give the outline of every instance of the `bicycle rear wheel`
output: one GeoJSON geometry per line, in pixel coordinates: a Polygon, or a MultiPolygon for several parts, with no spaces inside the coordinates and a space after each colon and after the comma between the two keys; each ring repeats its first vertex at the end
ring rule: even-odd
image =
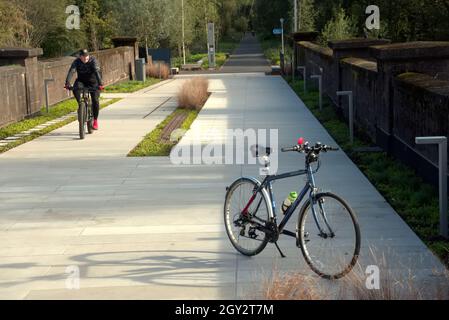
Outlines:
{"type": "Polygon", "coordinates": [[[254,256],[261,252],[266,246],[268,242],[268,238],[265,233],[257,228],[257,222],[263,225],[269,220],[268,202],[262,192],[258,192],[254,200],[248,209],[249,215],[246,217],[241,214],[258,187],[256,183],[250,179],[246,178],[241,178],[234,182],[229,188],[227,192],[224,208],[224,216],[226,231],[231,242],[235,249],[244,255],[249,256],[254,256]]]}
{"type": "Polygon", "coordinates": [[[323,278],[332,279],[338,279],[350,272],[357,261],[360,250],[360,229],[354,213],[347,203],[337,195],[330,193],[317,194],[313,205],[308,200],[302,208],[299,216],[297,230],[302,252],[306,261],[313,271],[323,278]],[[328,236],[322,234],[318,228],[317,221],[323,232],[328,233],[328,236]],[[316,222],[313,213],[312,208],[314,208],[316,215],[316,222]],[[331,228],[333,235],[329,232],[331,228]]]}
{"type": "Polygon", "coordinates": [[[80,138],[81,140],[85,138],[85,132],[86,114],[86,107],[84,102],[81,102],[78,109],[78,116],[79,128],[79,132],[80,138]]]}

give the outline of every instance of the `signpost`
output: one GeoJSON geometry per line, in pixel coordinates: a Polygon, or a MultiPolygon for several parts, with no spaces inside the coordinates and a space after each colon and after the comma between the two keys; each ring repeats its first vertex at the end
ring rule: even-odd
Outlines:
{"type": "Polygon", "coordinates": [[[214,23],[208,23],[207,27],[208,33],[208,55],[209,65],[209,69],[215,69],[215,40],[214,27],[214,23]]]}
{"type": "Polygon", "coordinates": [[[284,19],[282,18],[280,19],[281,25],[281,29],[282,45],[282,54],[283,56],[285,52],[284,47],[284,28],[283,23],[284,25],[284,19]]]}
{"type": "Polygon", "coordinates": [[[273,29],[273,35],[281,35],[282,33],[282,29],[278,28],[274,28],[276,29],[273,29]]]}

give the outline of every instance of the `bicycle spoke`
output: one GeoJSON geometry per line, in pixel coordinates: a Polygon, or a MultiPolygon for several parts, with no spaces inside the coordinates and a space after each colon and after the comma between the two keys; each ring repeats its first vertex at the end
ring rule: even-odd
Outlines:
{"type": "Polygon", "coordinates": [[[264,232],[259,229],[258,222],[253,218],[256,214],[262,217],[261,221],[264,219],[268,220],[268,210],[262,194],[258,193],[255,199],[248,208],[249,217],[241,215],[242,211],[245,209],[254,193],[256,185],[252,182],[243,180],[242,183],[238,184],[231,189],[227,198],[225,208],[225,217],[228,234],[235,247],[241,252],[248,255],[257,254],[266,244],[266,237],[264,232]]]}
{"type": "Polygon", "coordinates": [[[354,222],[351,214],[343,203],[336,198],[326,196],[324,205],[315,204],[316,222],[310,204],[303,216],[300,228],[300,233],[308,232],[307,241],[303,241],[302,244],[306,259],[313,269],[318,273],[326,276],[337,277],[344,275],[352,268],[356,254],[359,249],[359,240],[358,227],[354,222]],[[322,234],[319,230],[316,221],[320,227],[326,234],[322,234]],[[327,224],[332,229],[333,235],[330,233],[327,224]]]}

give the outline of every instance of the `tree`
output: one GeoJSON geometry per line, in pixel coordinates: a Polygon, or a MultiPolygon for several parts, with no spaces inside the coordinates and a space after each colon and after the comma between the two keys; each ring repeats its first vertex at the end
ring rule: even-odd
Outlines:
{"type": "Polygon", "coordinates": [[[314,0],[299,0],[298,10],[299,20],[299,30],[302,31],[313,31],[315,30],[315,26],[316,12],[314,6],[314,0]]]}
{"type": "MultiPolygon", "coordinates": [[[[112,1],[100,0],[77,0],[77,4],[80,8],[81,14],[81,29],[87,35],[88,47],[92,50],[96,51],[103,48],[108,47],[111,45],[110,37],[113,36],[116,30],[117,24],[113,14],[111,5],[112,1]]],[[[124,12],[125,7],[124,6],[120,12],[124,12]]]]}
{"type": "Polygon", "coordinates": [[[280,0],[267,1],[265,0],[255,0],[254,7],[253,6],[254,14],[254,25],[255,29],[265,37],[271,36],[273,28],[280,28],[280,18],[285,18],[284,30],[291,30],[292,21],[290,13],[292,9],[292,1],[280,0]]]}
{"type": "Polygon", "coordinates": [[[27,38],[26,30],[29,26],[24,13],[16,4],[10,1],[6,0],[0,0],[0,46],[18,46],[26,44],[26,36],[27,38]]]}
{"type": "Polygon", "coordinates": [[[339,7],[339,8],[335,9],[333,17],[326,25],[323,29],[320,42],[327,45],[327,41],[332,40],[341,40],[350,38],[354,37],[356,33],[356,29],[351,18],[347,16],[343,8],[339,7]]]}
{"type": "MultiPolygon", "coordinates": [[[[21,45],[29,47],[40,47],[50,33],[59,27],[64,21],[65,5],[65,1],[41,0],[10,0],[11,5],[15,6],[20,11],[23,18],[26,21],[24,25],[25,33],[24,37],[18,36],[17,39],[21,45]]],[[[21,28],[17,28],[18,32],[21,28]]]]}

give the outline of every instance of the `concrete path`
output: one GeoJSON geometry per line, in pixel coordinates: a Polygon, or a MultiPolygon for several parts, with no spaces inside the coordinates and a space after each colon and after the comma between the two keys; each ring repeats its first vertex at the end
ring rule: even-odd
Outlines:
{"type": "Polygon", "coordinates": [[[223,66],[220,71],[222,73],[242,73],[261,72],[265,73],[267,72],[271,72],[271,67],[268,60],[267,60],[262,51],[260,44],[257,40],[257,38],[253,36],[249,33],[246,33],[242,40],[240,44],[223,66]]]}
{"type": "MultiPolygon", "coordinates": [[[[125,158],[126,154],[157,120],[145,120],[145,116],[174,94],[185,78],[181,77],[148,93],[141,92],[103,110],[100,131],[82,141],[76,140],[76,128],[71,125],[0,155],[0,299],[196,299],[253,298],[261,288],[259,279],[267,279],[273,270],[294,271],[312,275],[291,238],[282,239],[279,243],[289,257],[281,259],[272,244],[258,256],[249,259],[236,253],[228,240],[223,227],[223,204],[226,186],[241,175],[257,175],[259,167],[255,165],[173,165],[169,157],[151,158],[125,158]],[[77,286],[76,275],[80,275],[79,289],[69,289],[77,286]]],[[[279,146],[294,144],[299,134],[313,141],[337,145],[281,77],[266,76],[262,73],[210,75],[211,96],[190,130],[180,142],[180,146],[215,144],[224,145],[224,129],[279,129],[279,146]]],[[[382,264],[378,257],[385,256],[389,265],[380,272],[393,271],[402,276],[410,272],[421,280],[437,282],[442,280],[433,273],[443,267],[342,151],[323,156],[323,166],[317,177],[318,184],[345,197],[358,213],[362,231],[362,269],[371,264],[382,264]]],[[[279,171],[295,170],[303,165],[302,156],[294,154],[279,154],[279,171]]],[[[303,183],[302,179],[290,179],[275,185],[278,204],[291,191],[303,183]]],[[[323,285],[338,286],[338,282],[331,283],[323,281],[323,285]]],[[[293,219],[288,228],[295,228],[293,219]]]]}
{"type": "Polygon", "coordinates": [[[78,122],[75,121],[44,136],[40,137],[31,143],[25,144],[3,155],[4,158],[53,158],[100,157],[125,156],[140,140],[177,107],[176,95],[182,81],[167,80],[152,86],[148,87],[131,94],[102,94],[107,98],[115,98],[119,97],[124,99],[101,110],[99,120],[100,130],[91,135],[87,135],[85,140],[79,140],[78,122]]]}
{"type": "Polygon", "coordinates": [[[252,36],[251,33],[246,33],[239,45],[219,70],[182,71],[179,73],[183,76],[188,75],[207,75],[233,73],[271,73],[271,66],[269,60],[264,55],[261,47],[256,37],[252,36]]]}

